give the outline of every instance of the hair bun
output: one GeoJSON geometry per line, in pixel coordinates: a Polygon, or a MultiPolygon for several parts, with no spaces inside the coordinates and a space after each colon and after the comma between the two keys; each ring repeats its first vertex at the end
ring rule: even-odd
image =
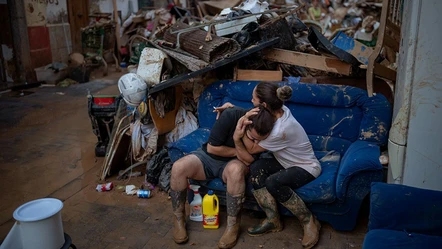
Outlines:
{"type": "Polygon", "coordinates": [[[282,101],[286,101],[290,99],[292,95],[292,88],[289,86],[286,85],[278,88],[277,87],[277,91],[276,91],[278,99],[280,99],[282,101]]]}

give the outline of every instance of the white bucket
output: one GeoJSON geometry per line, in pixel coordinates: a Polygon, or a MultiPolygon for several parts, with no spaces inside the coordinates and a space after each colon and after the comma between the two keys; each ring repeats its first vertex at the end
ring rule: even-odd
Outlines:
{"type": "Polygon", "coordinates": [[[14,211],[13,216],[17,221],[0,248],[8,248],[2,246],[13,245],[15,246],[10,248],[25,249],[59,249],[65,244],[61,215],[61,209],[63,208],[63,204],[60,200],[52,198],[43,198],[25,203],[14,211]]]}

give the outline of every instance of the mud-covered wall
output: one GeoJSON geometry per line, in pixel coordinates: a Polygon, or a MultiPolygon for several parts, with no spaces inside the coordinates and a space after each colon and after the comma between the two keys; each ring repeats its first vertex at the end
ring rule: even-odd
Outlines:
{"type": "Polygon", "coordinates": [[[36,67],[45,65],[55,61],[63,62],[67,63],[69,53],[71,52],[72,48],[70,32],[70,27],[68,19],[67,4],[67,0],[24,0],[29,34],[29,37],[31,41],[31,53],[38,53],[39,57],[33,63],[36,67]],[[38,44],[32,44],[33,39],[39,41],[38,44]],[[41,50],[38,52],[35,50],[41,50]],[[46,52],[42,52],[43,49],[46,52]]]}

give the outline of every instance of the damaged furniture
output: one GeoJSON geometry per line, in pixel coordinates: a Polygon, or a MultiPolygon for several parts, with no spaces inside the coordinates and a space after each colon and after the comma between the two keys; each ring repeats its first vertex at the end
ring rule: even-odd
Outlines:
{"type": "MultiPolygon", "coordinates": [[[[373,80],[375,76],[381,77],[389,80],[395,83],[397,72],[389,67],[378,62],[377,60],[383,49],[391,49],[386,51],[388,56],[389,52],[395,54],[399,52],[400,44],[403,0],[383,0],[379,31],[375,48],[373,52],[370,56],[366,74],[367,90],[369,96],[373,96],[373,80]]],[[[395,58],[394,54],[389,56],[395,58]]],[[[395,62],[391,58],[391,62],[395,62]]]]}
{"type": "Polygon", "coordinates": [[[363,243],[363,249],[381,249],[385,248],[392,249],[403,249],[440,248],[442,243],[442,191],[429,190],[401,185],[381,183],[373,183],[370,196],[370,212],[368,228],[369,232],[367,233],[363,243]]]}
{"type": "MultiPolygon", "coordinates": [[[[359,210],[363,200],[370,193],[370,183],[382,181],[383,175],[383,169],[379,160],[380,152],[380,146],[386,145],[391,121],[391,106],[385,97],[381,94],[368,98],[366,91],[356,87],[299,83],[293,78],[289,78],[288,82],[279,82],[280,85],[288,85],[292,87],[294,96],[285,104],[307,132],[316,155],[321,162],[322,172],[318,178],[295,191],[305,202],[318,219],[329,223],[337,230],[352,230],[355,226],[359,210]]],[[[252,108],[251,98],[253,90],[258,82],[254,81],[239,81],[233,82],[226,80],[214,83],[206,88],[199,99],[198,112],[200,128],[168,146],[170,159],[174,162],[185,155],[195,150],[208,140],[210,129],[214,124],[216,115],[213,111],[213,106],[220,106],[226,102],[245,108],[252,108]]],[[[226,187],[220,178],[209,181],[201,181],[197,183],[203,186],[199,191],[204,194],[208,189],[213,189],[219,198],[221,203],[225,203],[225,195],[226,187]]],[[[251,183],[247,180],[245,208],[260,210],[251,192],[251,183]]],[[[280,212],[288,216],[292,214],[280,205],[280,212]]]]}

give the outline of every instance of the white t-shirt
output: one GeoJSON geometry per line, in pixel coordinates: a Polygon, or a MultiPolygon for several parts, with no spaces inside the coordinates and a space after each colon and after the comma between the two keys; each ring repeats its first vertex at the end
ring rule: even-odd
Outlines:
{"type": "Polygon", "coordinates": [[[286,106],[283,106],[284,113],[276,122],[270,134],[266,139],[259,142],[260,146],[272,152],[276,159],[285,169],[295,166],[301,167],[317,178],[321,172],[321,166],[313,151],[312,146],[304,129],[293,116],[290,111],[286,106]]]}

